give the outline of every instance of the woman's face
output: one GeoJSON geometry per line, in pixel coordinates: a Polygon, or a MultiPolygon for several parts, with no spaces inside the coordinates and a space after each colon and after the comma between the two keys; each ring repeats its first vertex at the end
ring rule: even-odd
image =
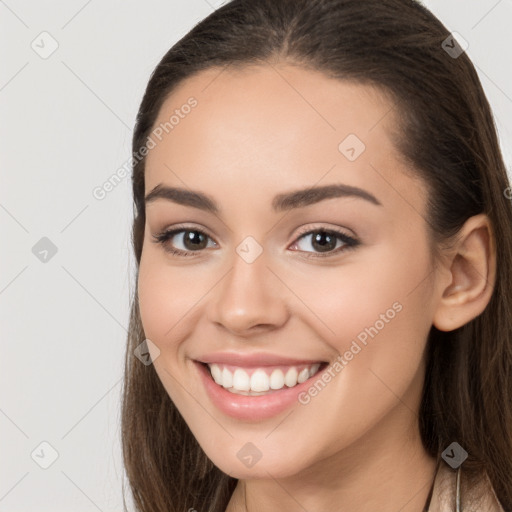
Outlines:
{"type": "Polygon", "coordinates": [[[164,103],[154,127],[146,164],[145,195],[158,186],[180,190],[155,195],[146,201],[146,222],[138,285],[141,318],[158,376],[208,457],[222,470],[237,478],[283,477],[297,474],[326,461],[352,461],[396,448],[415,429],[424,375],[424,349],[442,287],[431,265],[426,218],[426,189],[422,182],[410,176],[390,141],[394,118],[393,106],[375,89],[328,78],[318,73],[289,66],[264,66],[235,70],[209,69],[184,82],[164,103]],[[154,240],[161,232],[177,230],[160,244],[154,240]],[[206,363],[216,364],[213,378],[206,363]],[[251,397],[247,388],[261,391],[251,397]],[[189,253],[172,254],[172,249],[189,253]]]}

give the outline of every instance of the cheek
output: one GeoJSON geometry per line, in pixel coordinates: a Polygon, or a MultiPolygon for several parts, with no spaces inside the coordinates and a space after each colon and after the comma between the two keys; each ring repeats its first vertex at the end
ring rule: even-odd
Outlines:
{"type": "Polygon", "coordinates": [[[414,251],[397,251],[391,243],[379,248],[375,248],[343,265],[327,268],[317,267],[308,269],[308,273],[290,272],[283,280],[293,284],[293,291],[297,296],[314,315],[306,315],[304,306],[295,310],[303,309],[302,318],[309,316],[314,324],[314,328],[329,345],[341,353],[349,350],[352,340],[357,339],[362,341],[375,338],[384,338],[386,331],[409,332],[407,338],[390,336],[386,343],[399,346],[407,340],[412,341],[418,339],[414,334],[416,328],[422,333],[430,327],[431,322],[427,287],[429,271],[429,261],[420,247],[414,251]]]}
{"type": "MultiPolygon", "coordinates": [[[[327,455],[335,448],[341,448],[355,439],[385,416],[389,411],[403,400],[403,411],[407,416],[417,405],[415,401],[423,382],[421,367],[426,338],[431,325],[428,296],[429,261],[419,253],[398,255],[391,247],[371,256],[374,261],[361,261],[346,268],[331,269],[329,274],[323,269],[319,269],[314,279],[312,274],[297,281],[294,290],[314,313],[314,327],[339,355],[332,366],[332,378],[326,383],[315,381],[303,397],[302,424],[316,431],[315,450],[327,455]],[[324,421],[319,425],[317,417],[322,417],[324,421]]],[[[286,442],[287,431],[282,430],[282,442],[286,442]]]]}
{"type": "MultiPolygon", "coordinates": [[[[417,387],[421,381],[421,367],[426,340],[431,326],[429,275],[430,271],[428,253],[419,241],[403,246],[409,250],[397,251],[394,243],[369,252],[352,264],[327,270],[319,268],[315,276],[311,275],[296,282],[295,292],[304,298],[309,308],[315,312],[314,328],[338,355],[333,357],[333,377],[327,393],[321,393],[324,397],[328,395],[340,405],[331,412],[332,416],[326,424],[336,425],[346,417],[351,417],[358,429],[364,429],[384,414],[397,401],[396,396],[403,396],[411,385],[417,387]]],[[[324,400],[313,398],[316,390],[311,390],[311,401],[317,403],[310,409],[325,415],[320,405],[324,400]]]]}
{"type": "MultiPolygon", "coordinates": [[[[194,272],[184,267],[170,267],[160,255],[148,252],[142,255],[137,283],[140,315],[146,336],[150,339],[154,339],[158,345],[165,345],[172,342],[172,345],[177,345],[177,341],[185,336],[184,330],[189,323],[197,304],[209,288],[202,279],[194,279],[194,272]]],[[[171,348],[171,345],[159,347],[165,349],[171,348]]]]}
{"type": "Polygon", "coordinates": [[[184,395],[180,383],[183,382],[182,351],[183,341],[190,337],[191,325],[190,321],[194,314],[194,305],[201,296],[198,285],[190,286],[190,273],[178,268],[171,268],[160,261],[157,256],[147,254],[141,258],[137,287],[140,316],[145,336],[155,344],[159,350],[158,357],[153,358],[153,366],[159,378],[170,397],[182,412],[188,404],[186,394],[184,395]]]}

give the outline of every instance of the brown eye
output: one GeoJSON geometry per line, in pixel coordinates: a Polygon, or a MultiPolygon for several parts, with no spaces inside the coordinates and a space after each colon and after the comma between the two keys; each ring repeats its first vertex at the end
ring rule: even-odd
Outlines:
{"type": "Polygon", "coordinates": [[[312,247],[321,252],[325,252],[336,248],[338,237],[329,233],[324,231],[320,231],[313,235],[312,236],[312,247]]]}
{"type": "Polygon", "coordinates": [[[207,244],[207,236],[202,233],[203,232],[197,231],[181,231],[184,233],[183,237],[182,242],[186,250],[195,250],[204,249],[207,244]]]}
{"type": "Polygon", "coordinates": [[[360,242],[354,238],[342,232],[335,230],[317,229],[303,232],[294,243],[292,247],[297,248],[300,252],[305,252],[307,257],[320,257],[336,255],[342,252],[356,247],[360,242]],[[305,244],[300,240],[306,240],[309,239],[305,244]],[[307,250],[308,245],[313,251],[307,250]]]}
{"type": "Polygon", "coordinates": [[[188,256],[193,255],[194,252],[198,253],[207,248],[209,236],[199,229],[192,229],[176,229],[164,231],[157,235],[153,235],[154,242],[161,244],[167,252],[178,255],[188,256]],[[182,247],[175,248],[176,243],[179,247],[180,243],[182,247]]]}

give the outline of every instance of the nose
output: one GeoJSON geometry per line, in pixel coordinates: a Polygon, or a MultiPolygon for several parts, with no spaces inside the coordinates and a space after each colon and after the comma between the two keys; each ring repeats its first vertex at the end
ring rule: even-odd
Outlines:
{"type": "Polygon", "coordinates": [[[277,276],[275,271],[268,266],[264,251],[255,261],[249,263],[236,253],[233,259],[233,265],[215,289],[210,301],[209,319],[218,326],[233,334],[241,336],[247,336],[267,330],[271,330],[284,326],[289,316],[289,311],[287,305],[287,288],[277,276]]]}

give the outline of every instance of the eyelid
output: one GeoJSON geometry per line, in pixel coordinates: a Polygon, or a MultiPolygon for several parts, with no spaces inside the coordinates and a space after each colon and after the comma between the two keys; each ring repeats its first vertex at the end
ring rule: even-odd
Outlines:
{"type": "MultiPolygon", "coordinates": [[[[177,232],[188,231],[196,231],[204,234],[217,243],[214,236],[210,232],[208,229],[202,226],[197,226],[192,224],[186,223],[180,223],[165,227],[159,230],[156,236],[172,233],[175,235],[177,232]]],[[[152,236],[155,237],[155,235],[152,236]]]]}
{"type": "Polygon", "coordinates": [[[344,235],[344,236],[359,240],[357,236],[353,231],[347,228],[337,226],[335,227],[329,227],[325,225],[330,223],[320,223],[312,223],[313,225],[309,224],[303,227],[299,228],[298,232],[295,236],[294,241],[306,234],[309,234],[313,232],[323,231],[326,232],[332,232],[344,235]]]}

